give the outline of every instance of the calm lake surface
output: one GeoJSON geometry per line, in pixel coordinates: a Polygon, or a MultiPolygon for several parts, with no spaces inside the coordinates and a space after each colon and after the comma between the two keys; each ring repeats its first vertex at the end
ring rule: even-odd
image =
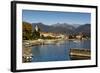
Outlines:
{"type": "Polygon", "coordinates": [[[59,43],[46,45],[42,45],[34,46],[32,47],[32,51],[33,57],[32,62],[39,62],[54,61],[59,61],[70,60],[69,52],[70,48],[75,48],[86,49],[90,49],[90,40],[80,40],[82,41],[76,40],[68,40],[66,41],[60,41],[59,43]]]}

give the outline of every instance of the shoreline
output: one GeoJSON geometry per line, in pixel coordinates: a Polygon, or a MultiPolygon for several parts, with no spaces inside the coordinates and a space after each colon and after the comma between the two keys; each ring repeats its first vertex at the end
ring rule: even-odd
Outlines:
{"type": "Polygon", "coordinates": [[[77,42],[85,40],[91,40],[89,39],[81,39],[83,40],[75,39],[44,39],[46,40],[42,39],[37,39],[39,40],[23,40],[23,46],[30,46],[28,47],[39,45],[47,45],[52,44],[53,45],[54,44],[61,43],[65,41],[72,41],[70,40],[77,42]]]}

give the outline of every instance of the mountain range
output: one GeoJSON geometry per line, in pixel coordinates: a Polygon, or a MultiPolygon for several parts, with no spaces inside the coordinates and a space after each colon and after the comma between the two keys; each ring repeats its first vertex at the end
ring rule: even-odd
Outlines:
{"type": "Polygon", "coordinates": [[[32,23],[33,30],[37,24],[38,28],[39,27],[42,32],[51,32],[56,33],[69,34],[78,34],[82,32],[83,34],[90,35],[91,29],[91,25],[89,24],[82,24],[84,25],[75,24],[71,25],[66,23],[58,23],[50,25],[46,25],[42,23],[32,23]]]}

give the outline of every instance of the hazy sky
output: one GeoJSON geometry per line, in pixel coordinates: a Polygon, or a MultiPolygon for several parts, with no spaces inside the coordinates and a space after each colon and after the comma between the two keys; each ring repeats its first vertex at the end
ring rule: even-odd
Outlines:
{"type": "Polygon", "coordinates": [[[84,24],[92,22],[91,21],[91,14],[90,13],[86,13],[72,12],[62,12],[48,11],[42,11],[28,10],[23,10],[22,15],[22,21],[25,21],[31,23],[36,23],[41,22],[47,25],[50,25],[58,23],[62,23],[75,24],[84,24]]]}

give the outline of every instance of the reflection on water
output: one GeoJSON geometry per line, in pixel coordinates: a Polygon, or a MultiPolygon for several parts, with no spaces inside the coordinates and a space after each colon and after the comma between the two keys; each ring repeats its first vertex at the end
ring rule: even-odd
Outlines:
{"type": "Polygon", "coordinates": [[[32,62],[39,62],[54,61],[61,61],[70,60],[69,52],[70,48],[75,48],[86,49],[90,49],[90,40],[83,40],[79,41],[69,40],[70,41],[66,40],[68,41],[62,41],[58,43],[54,44],[44,45],[33,46],[32,49],[32,53],[33,57],[32,62]]]}

